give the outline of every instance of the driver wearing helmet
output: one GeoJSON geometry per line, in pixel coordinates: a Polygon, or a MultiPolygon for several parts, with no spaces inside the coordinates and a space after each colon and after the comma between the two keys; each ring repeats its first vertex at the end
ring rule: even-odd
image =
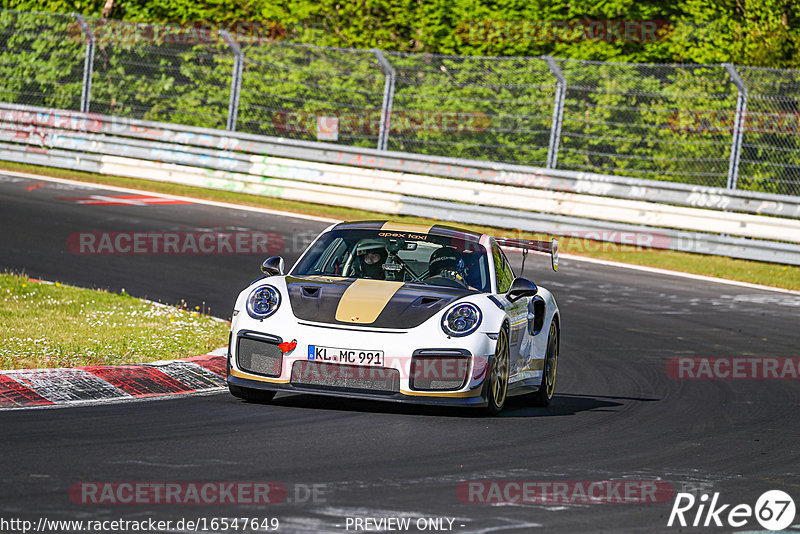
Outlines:
{"type": "Polygon", "coordinates": [[[377,240],[365,241],[359,244],[356,251],[357,263],[362,278],[385,280],[385,275],[383,265],[386,261],[388,254],[384,242],[377,240]]]}
{"type": "Polygon", "coordinates": [[[461,253],[453,247],[445,246],[434,251],[431,255],[429,262],[429,273],[428,277],[437,277],[450,278],[458,281],[466,285],[464,281],[465,273],[465,268],[463,259],[461,253]]]}

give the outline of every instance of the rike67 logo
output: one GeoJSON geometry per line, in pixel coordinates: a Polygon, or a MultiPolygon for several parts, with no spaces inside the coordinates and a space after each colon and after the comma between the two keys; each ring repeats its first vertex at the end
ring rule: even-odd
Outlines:
{"type": "Polygon", "coordinates": [[[778,490],[770,490],[760,496],[753,507],[747,504],[732,505],[719,503],[720,493],[716,491],[710,498],[708,494],[702,494],[698,499],[693,493],[678,493],[668,520],[667,526],[696,527],[721,527],[725,526],[737,528],[743,527],[754,518],[765,529],[773,531],[783,530],[791,526],[795,518],[796,508],[793,499],[785,492],[778,490]]]}

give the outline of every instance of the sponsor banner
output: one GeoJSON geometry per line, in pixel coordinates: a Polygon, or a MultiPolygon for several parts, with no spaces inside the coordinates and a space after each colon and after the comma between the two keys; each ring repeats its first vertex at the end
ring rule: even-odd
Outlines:
{"type": "Polygon", "coordinates": [[[282,235],[274,232],[224,232],[212,231],[162,232],[77,232],[70,235],[67,240],[67,248],[71,253],[82,255],[121,254],[190,254],[194,255],[241,254],[277,255],[284,249],[285,240],[282,235]]]}
{"type": "Polygon", "coordinates": [[[770,379],[781,380],[800,380],[800,358],[780,357],[677,357],[669,360],[666,366],[667,373],[670,378],[675,380],[690,379],[717,379],[721,380],[742,379],[766,380],[770,379]]]}
{"type": "Polygon", "coordinates": [[[671,484],[664,481],[638,481],[628,480],[606,481],[547,481],[495,480],[493,481],[464,481],[457,486],[456,493],[459,500],[465,503],[476,504],[624,504],[665,503],[671,501],[675,492],[671,484]]]}

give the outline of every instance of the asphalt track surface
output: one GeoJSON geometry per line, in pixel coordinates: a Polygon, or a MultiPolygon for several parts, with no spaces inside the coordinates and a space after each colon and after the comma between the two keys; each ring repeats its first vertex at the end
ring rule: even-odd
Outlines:
{"type": "MultiPolygon", "coordinates": [[[[767,489],[782,489],[800,502],[800,380],[673,380],[667,375],[666,361],[677,356],[718,357],[798,357],[800,296],[738,287],[562,259],[560,272],[546,271],[547,261],[529,260],[526,275],[554,292],[561,308],[563,330],[556,396],[549,410],[513,403],[498,418],[485,418],[469,412],[295,395],[278,396],[272,405],[247,404],[225,393],[167,400],[0,412],[0,518],[177,520],[186,517],[277,517],[281,532],[346,532],[347,517],[455,517],[452,532],[631,532],[678,531],[665,526],[673,503],[575,504],[492,504],[461,502],[455,490],[462,481],[665,481],[675,490],[720,495],[720,503],[751,504],[767,489]],[[275,481],[287,487],[287,502],[265,505],[97,505],[72,503],[68,493],[73,484],[86,481],[140,482],[275,481]],[[305,489],[314,484],[321,490],[316,499],[305,499],[305,489]]],[[[83,187],[0,176],[0,266],[40,278],[109,289],[167,302],[205,303],[215,315],[227,318],[236,293],[260,274],[261,255],[84,255],[71,253],[66,243],[71,233],[228,229],[271,231],[285,236],[287,262],[294,261],[301,246],[294,244],[294,236],[314,234],[327,223],[195,204],[130,206],[83,205],[59,199],[111,193],[99,187],[83,187]]],[[[751,518],[746,528],[757,531],[759,525],[751,518]]]]}

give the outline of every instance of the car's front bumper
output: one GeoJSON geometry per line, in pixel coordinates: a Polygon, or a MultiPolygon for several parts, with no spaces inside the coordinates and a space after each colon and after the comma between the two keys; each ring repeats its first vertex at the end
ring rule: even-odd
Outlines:
{"type": "Polygon", "coordinates": [[[227,380],[229,384],[241,387],[271,391],[329,396],[426,405],[487,407],[486,390],[483,383],[473,391],[461,392],[456,396],[449,392],[437,392],[424,395],[409,395],[402,393],[378,393],[355,389],[339,388],[325,388],[305,386],[296,386],[290,383],[282,383],[266,382],[243,376],[247,374],[232,370],[228,375],[227,380]]]}
{"type": "Polygon", "coordinates": [[[478,333],[471,339],[445,338],[435,339],[418,333],[390,334],[296,324],[289,329],[297,347],[283,354],[277,347],[287,339],[260,329],[256,331],[249,322],[246,328],[235,329],[230,344],[228,360],[228,383],[247,388],[435,405],[466,406],[483,406],[487,404],[485,389],[496,341],[486,334],[478,333]],[[323,339],[328,346],[372,349],[384,351],[384,364],[379,367],[315,361],[309,354],[309,346],[323,339]],[[463,380],[452,381],[453,376],[463,376],[463,380]],[[431,345],[419,343],[427,339],[431,345]]]}

